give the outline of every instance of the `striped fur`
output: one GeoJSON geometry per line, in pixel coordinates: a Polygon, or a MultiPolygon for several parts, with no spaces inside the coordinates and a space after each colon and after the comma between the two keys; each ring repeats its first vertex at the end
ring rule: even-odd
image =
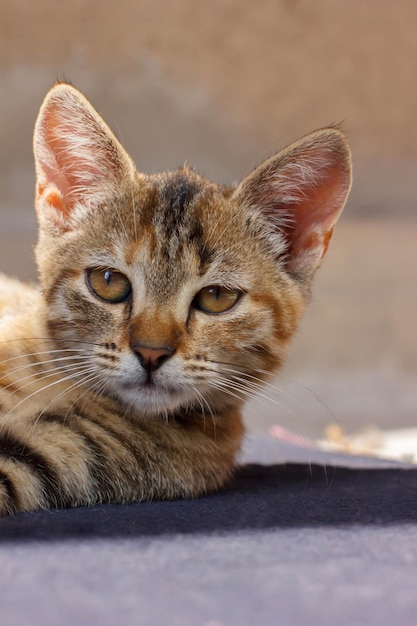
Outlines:
{"type": "Polygon", "coordinates": [[[350,156],[343,133],[332,128],[314,132],[261,165],[235,188],[222,188],[188,168],[149,176],[137,172],[129,156],[87,100],[71,86],[59,84],[48,93],[36,123],[34,144],[37,178],[36,206],[39,224],[37,255],[41,284],[37,289],[0,276],[0,514],[50,507],[62,507],[196,496],[220,488],[232,473],[243,433],[241,409],[245,399],[261,388],[281,364],[309,296],[312,277],[321,260],[350,188],[350,156]],[[113,302],[91,285],[92,272],[102,277],[105,288],[117,273],[128,287],[121,300],[113,302]],[[233,294],[232,305],[219,313],[203,308],[200,293],[233,294]]]}

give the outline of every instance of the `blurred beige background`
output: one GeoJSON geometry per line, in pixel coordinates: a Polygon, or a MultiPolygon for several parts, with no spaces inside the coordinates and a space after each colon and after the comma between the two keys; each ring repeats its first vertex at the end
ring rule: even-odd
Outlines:
{"type": "Polygon", "coordinates": [[[305,435],[319,435],[327,424],[336,421],[348,431],[374,425],[390,428],[417,424],[417,121],[417,4],[411,0],[370,0],[361,3],[350,0],[213,0],[207,3],[200,0],[68,0],[64,4],[47,0],[2,0],[0,4],[0,269],[26,279],[34,279],[33,248],[36,235],[32,203],[34,182],[31,143],[33,124],[43,96],[56,78],[67,78],[85,93],[120,137],[141,170],[152,171],[176,167],[186,161],[220,182],[236,181],[262,159],[304,133],[329,123],[342,122],[350,137],[354,158],[354,190],[324,265],[317,278],[313,302],[285,368],[270,399],[250,403],[246,415],[250,428],[265,430],[275,422],[305,435]]]}

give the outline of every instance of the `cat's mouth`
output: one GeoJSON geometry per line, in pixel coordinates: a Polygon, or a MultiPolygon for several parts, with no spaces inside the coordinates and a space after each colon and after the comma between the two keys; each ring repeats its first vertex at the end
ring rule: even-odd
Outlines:
{"type": "Polygon", "coordinates": [[[188,390],[159,383],[152,379],[140,382],[126,382],[118,387],[117,392],[118,398],[134,410],[135,409],[141,413],[156,414],[167,414],[177,409],[190,403],[192,393],[188,390]]]}
{"type": "Polygon", "coordinates": [[[126,381],[121,383],[121,387],[126,390],[133,391],[139,393],[143,391],[151,393],[167,392],[175,395],[176,389],[170,386],[165,383],[163,384],[151,377],[147,377],[145,380],[139,381],[126,381]]]}

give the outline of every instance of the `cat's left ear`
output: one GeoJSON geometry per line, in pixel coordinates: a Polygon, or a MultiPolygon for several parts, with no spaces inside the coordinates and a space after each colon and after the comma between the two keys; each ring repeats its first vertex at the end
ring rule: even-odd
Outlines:
{"type": "Polygon", "coordinates": [[[326,251],[335,225],[345,204],[351,185],[351,160],[350,151],[344,134],[336,128],[327,128],[310,134],[290,146],[261,165],[241,182],[232,196],[234,200],[256,212],[265,223],[265,230],[269,235],[273,247],[287,271],[301,278],[307,279],[314,273],[326,251]]]}
{"type": "Polygon", "coordinates": [[[106,198],[115,186],[120,186],[123,180],[129,180],[133,177],[135,169],[132,161],[103,120],[83,95],[69,84],[57,84],[48,93],[42,105],[35,125],[34,146],[37,179],[36,196],[36,205],[40,222],[61,233],[73,229],[77,221],[106,198]]]}

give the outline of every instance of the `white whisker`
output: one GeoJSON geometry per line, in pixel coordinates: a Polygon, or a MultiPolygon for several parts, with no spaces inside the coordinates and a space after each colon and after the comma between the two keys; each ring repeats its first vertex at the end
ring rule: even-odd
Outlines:
{"type": "Polygon", "coordinates": [[[214,434],[215,439],[216,437],[216,421],[214,413],[208,401],[200,391],[196,388],[194,388],[194,390],[197,394],[197,396],[199,403],[201,407],[204,423],[205,426],[205,413],[204,406],[206,406],[209,412],[213,424],[214,434]]]}
{"type": "MultiPolygon", "coordinates": [[[[79,376],[84,372],[77,371],[77,372],[67,375],[56,380],[36,390],[18,402],[1,418],[5,421],[11,414],[15,412],[17,408],[37,395],[44,392],[52,387],[57,385],[62,384],[74,378],[79,376]]],[[[33,383],[26,383],[23,387],[19,388],[19,391],[24,388],[31,385],[33,383]]],[[[77,384],[83,385],[84,383],[88,381],[88,376],[87,379],[84,379],[77,384]]],[[[44,378],[48,378],[57,374],[55,373],[51,374],[47,374],[44,378]]],[[[65,390],[66,392],[69,390],[65,390]]]]}
{"type": "MultiPolygon", "coordinates": [[[[100,378],[100,373],[94,372],[88,376],[81,381],[77,381],[68,388],[53,398],[51,400],[42,410],[38,415],[33,425],[35,427],[40,418],[44,415],[46,411],[63,397],[75,389],[79,387],[84,387],[86,383],[89,383],[96,378],[100,378]]],[[[65,382],[77,377],[72,375],[65,378],[65,382]]],[[[82,395],[88,393],[89,389],[86,389],[82,395]]],[[[76,399],[79,400],[79,398],[76,399]]]]}
{"type": "Polygon", "coordinates": [[[6,390],[11,387],[14,387],[23,381],[32,379],[32,381],[22,386],[20,386],[8,397],[11,397],[15,394],[34,383],[38,382],[67,371],[75,373],[81,370],[82,371],[86,364],[78,364],[77,363],[64,366],[62,366],[50,369],[41,373],[43,374],[32,373],[17,380],[12,382],[1,389],[6,390]]]}
{"type": "MultiPolygon", "coordinates": [[[[26,363],[26,364],[14,367],[7,370],[7,375],[14,374],[17,372],[30,368],[37,368],[42,367],[51,363],[56,363],[60,362],[90,360],[92,356],[83,354],[85,355],[78,355],[63,357],[55,357],[55,358],[42,361],[32,362],[26,363]]],[[[58,370],[61,366],[57,366],[58,370]]]]}

